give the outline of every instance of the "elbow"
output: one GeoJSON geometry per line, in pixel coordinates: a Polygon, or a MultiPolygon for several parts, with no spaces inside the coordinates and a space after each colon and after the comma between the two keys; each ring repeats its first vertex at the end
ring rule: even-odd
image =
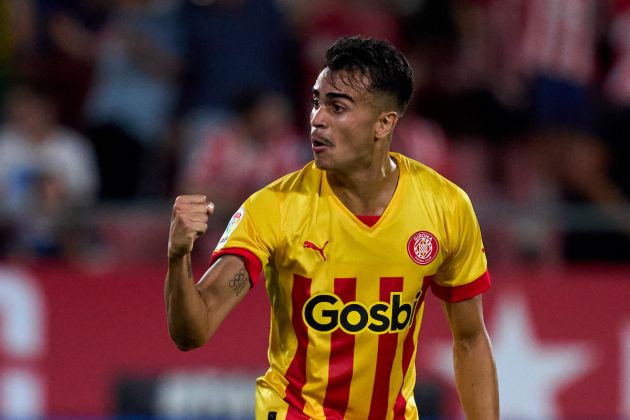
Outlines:
{"type": "Polygon", "coordinates": [[[175,342],[177,349],[183,352],[187,352],[198,348],[202,346],[201,345],[196,343],[191,343],[175,342]]]}
{"type": "Polygon", "coordinates": [[[202,347],[206,343],[207,339],[196,337],[186,337],[170,335],[172,340],[176,346],[180,351],[185,352],[193,350],[202,347]]]}

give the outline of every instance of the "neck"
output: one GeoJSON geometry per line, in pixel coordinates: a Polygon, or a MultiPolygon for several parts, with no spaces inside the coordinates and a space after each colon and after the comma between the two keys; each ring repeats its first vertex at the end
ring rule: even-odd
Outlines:
{"type": "Polygon", "coordinates": [[[341,173],[334,171],[329,171],[326,175],[331,189],[340,200],[354,215],[381,215],[391,200],[397,186],[399,174],[399,169],[396,161],[387,154],[374,165],[348,173],[341,173]]]}

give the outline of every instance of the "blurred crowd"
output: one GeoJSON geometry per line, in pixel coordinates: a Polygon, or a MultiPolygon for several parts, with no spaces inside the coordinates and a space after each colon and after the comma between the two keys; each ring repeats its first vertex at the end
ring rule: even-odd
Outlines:
{"type": "MultiPolygon", "coordinates": [[[[626,139],[630,132],[630,0],[4,0],[0,2],[0,197],[0,257],[80,259],[113,247],[99,230],[99,210],[113,203],[131,208],[142,203],[170,203],[178,193],[205,193],[218,205],[211,232],[218,232],[247,195],[283,174],[300,168],[311,159],[307,133],[310,91],[326,47],[339,36],[357,34],[387,39],[404,51],[414,67],[416,89],[412,103],[397,129],[392,148],[428,164],[465,188],[475,203],[491,258],[498,262],[630,261],[630,148],[626,139]]],[[[151,221],[168,229],[168,214],[151,221]]],[[[151,213],[144,204],[140,217],[151,213]]]]}

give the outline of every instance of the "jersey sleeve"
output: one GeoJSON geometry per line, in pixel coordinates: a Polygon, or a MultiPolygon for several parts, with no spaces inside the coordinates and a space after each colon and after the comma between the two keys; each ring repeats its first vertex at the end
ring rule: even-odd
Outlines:
{"type": "Polygon", "coordinates": [[[491,281],[487,268],[487,262],[479,225],[470,200],[464,191],[457,188],[450,204],[445,214],[445,221],[447,237],[446,250],[447,254],[443,263],[434,276],[431,287],[434,294],[441,299],[446,301],[455,302],[466,300],[484,292],[490,287],[491,281]]]}
{"type": "Polygon", "coordinates": [[[230,220],[211,257],[210,263],[212,264],[223,255],[237,255],[243,259],[250,278],[251,286],[255,284],[261,272],[270,259],[276,243],[278,229],[273,228],[278,225],[279,215],[276,211],[278,207],[272,194],[262,190],[250,197],[234,214],[230,220]]]}

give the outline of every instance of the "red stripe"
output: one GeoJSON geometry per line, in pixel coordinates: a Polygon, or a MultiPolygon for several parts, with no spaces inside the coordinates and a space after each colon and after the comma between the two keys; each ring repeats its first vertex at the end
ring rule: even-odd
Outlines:
{"type": "Polygon", "coordinates": [[[434,282],[431,285],[432,293],[444,301],[453,302],[457,302],[469,299],[486,291],[491,286],[491,279],[488,271],[485,271],[480,277],[469,283],[463,285],[452,287],[447,287],[439,285],[434,282]]]}
{"type": "MultiPolygon", "coordinates": [[[[350,389],[353,373],[353,366],[355,343],[355,335],[346,333],[339,328],[331,334],[331,344],[329,362],[328,384],[324,401],[324,412],[327,419],[336,419],[343,418],[348,404],[350,389]]],[[[356,278],[335,278],[334,288],[334,292],[345,304],[356,300],[356,278]]]]}
{"type": "Polygon", "coordinates": [[[285,400],[289,405],[286,419],[302,419],[307,418],[303,413],[305,402],[302,392],[304,386],[306,382],[306,371],[307,349],[309,341],[307,325],[303,322],[302,313],[302,309],[309,298],[311,294],[311,284],[312,280],[295,274],[292,290],[292,324],[297,340],[297,348],[293,359],[285,375],[288,383],[285,392],[285,400]]]}
{"type": "MultiPolygon", "coordinates": [[[[386,333],[379,336],[375,377],[371,402],[369,420],[381,420],[387,418],[391,372],[398,342],[398,333],[386,333]]],[[[380,301],[389,303],[391,293],[396,292],[401,292],[403,289],[403,277],[382,277],[380,280],[380,301]]]]}
{"type": "Polygon", "coordinates": [[[417,315],[423,302],[429,287],[432,281],[432,275],[423,279],[422,293],[416,305],[413,315],[413,320],[409,328],[406,333],[407,334],[403,345],[402,368],[402,374],[403,380],[394,408],[394,419],[405,419],[405,414],[407,401],[406,400],[402,393],[402,387],[404,384],[404,379],[411,364],[415,348],[414,341],[414,333],[416,325],[417,315]]]}

